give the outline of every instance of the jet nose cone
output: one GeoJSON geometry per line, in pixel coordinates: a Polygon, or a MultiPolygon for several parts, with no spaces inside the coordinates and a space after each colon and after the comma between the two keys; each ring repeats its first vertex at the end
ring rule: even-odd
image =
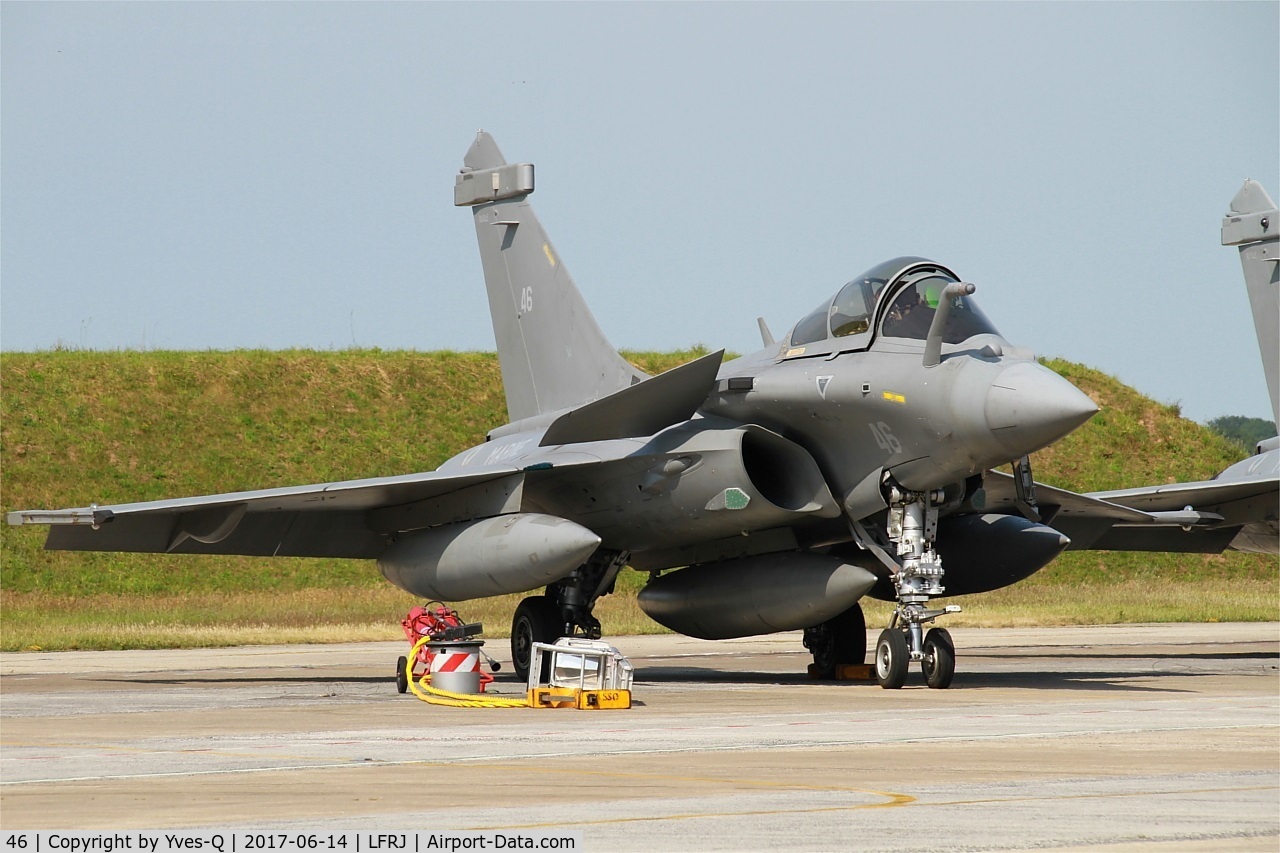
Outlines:
{"type": "Polygon", "coordinates": [[[1020,457],[1046,446],[1068,434],[1095,414],[1099,409],[1090,399],[1069,382],[1047,368],[1035,362],[1019,362],[1008,367],[997,375],[986,395],[984,414],[987,425],[995,439],[1014,457],[1020,457]]]}

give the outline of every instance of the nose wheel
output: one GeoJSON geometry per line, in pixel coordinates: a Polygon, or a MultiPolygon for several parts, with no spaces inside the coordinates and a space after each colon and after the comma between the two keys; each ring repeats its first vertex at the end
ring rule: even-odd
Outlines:
{"type": "Polygon", "coordinates": [[[905,682],[911,660],[911,656],[905,633],[902,629],[891,627],[881,632],[876,646],[875,663],[876,678],[881,687],[887,689],[897,689],[902,687],[905,682]]]}
{"type": "Polygon", "coordinates": [[[935,627],[930,630],[924,639],[921,663],[922,671],[929,687],[937,689],[944,689],[950,686],[955,672],[955,651],[954,644],[949,633],[945,628],[935,627]]]}
{"type": "MultiPolygon", "coordinates": [[[[881,632],[875,649],[875,670],[877,681],[883,689],[900,689],[904,684],[912,661],[919,661],[926,683],[931,689],[947,689],[954,679],[956,655],[954,643],[950,634],[945,628],[933,627],[924,636],[918,652],[912,652],[912,625],[900,626],[895,624],[881,632]]],[[[924,611],[927,618],[935,618],[947,611],[924,611]]],[[[918,632],[919,622],[913,625],[918,632]]]]}

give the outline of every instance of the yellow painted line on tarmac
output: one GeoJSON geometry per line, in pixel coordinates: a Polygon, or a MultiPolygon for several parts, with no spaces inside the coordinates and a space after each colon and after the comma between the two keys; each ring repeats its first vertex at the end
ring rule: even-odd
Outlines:
{"type": "MultiPolygon", "coordinates": [[[[881,796],[896,797],[901,795],[844,786],[823,786],[774,780],[742,779],[726,777],[692,776],[667,773],[648,773],[568,768],[555,768],[508,764],[471,765],[471,766],[537,774],[549,774],[602,777],[645,781],[706,783],[733,786],[751,786],[771,789],[843,793],[875,794],[881,796]]],[[[457,768],[456,764],[445,762],[438,766],[457,768]]]]}
{"type": "Polygon", "coordinates": [[[637,773],[559,768],[541,768],[517,765],[489,765],[487,766],[539,774],[553,774],[603,777],[649,781],[706,783],[727,786],[759,787],[777,790],[790,790],[857,794],[885,798],[884,802],[861,803],[856,805],[717,813],[713,812],[652,816],[625,817],[595,820],[563,821],[497,826],[471,827],[466,831],[488,831],[506,829],[539,829],[575,826],[586,826],[701,819],[742,817],[764,815],[812,814],[902,807],[915,803],[917,798],[906,794],[840,786],[824,786],[792,783],[787,781],[674,775],[667,773],[637,773]]]}
{"type": "MultiPolygon", "coordinates": [[[[1220,793],[1236,793],[1280,790],[1280,786],[1265,786],[1229,787],[1087,794],[1073,794],[1057,796],[1034,796],[922,802],[910,795],[861,789],[843,788],[821,788],[821,790],[842,791],[885,797],[885,802],[841,806],[789,809],[755,810],[740,812],[710,812],[573,821],[559,821],[514,825],[471,827],[466,831],[494,831],[504,829],[544,829],[561,827],[594,826],[634,823],[726,818],[768,815],[801,815],[915,806],[960,806],[1002,804],[1037,801],[1134,798],[1134,797],[1220,793]]],[[[755,780],[721,780],[705,779],[705,781],[734,782],[751,785],[755,780]]],[[[811,786],[777,784],[777,788],[806,788],[811,786]]]]}
{"type": "Polygon", "coordinates": [[[909,795],[865,790],[845,789],[853,792],[885,797],[886,802],[811,808],[756,810],[737,812],[718,812],[692,813],[652,816],[640,816],[593,820],[561,821],[513,825],[509,824],[469,828],[464,831],[493,831],[507,829],[532,830],[565,827],[578,827],[650,822],[658,822],[721,818],[756,817],[763,815],[797,815],[855,811],[899,807],[915,803],[915,798],[909,795]]]}
{"type": "Polygon", "coordinates": [[[1177,789],[1146,791],[1074,794],[979,799],[921,802],[916,804],[923,806],[963,806],[1058,800],[1112,799],[1155,796],[1221,793],[1238,793],[1258,791],[1280,790],[1280,785],[1264,785],[1262,786],[1206,788],[1196,789],[1177,789]]]}

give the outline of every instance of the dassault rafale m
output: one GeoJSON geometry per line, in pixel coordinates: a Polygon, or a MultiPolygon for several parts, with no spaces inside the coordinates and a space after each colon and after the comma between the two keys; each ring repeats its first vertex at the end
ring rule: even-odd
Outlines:
{"type": "Polygon", "coordinates": [[[956,607],[929,607],[935,597],[993,590],[1025,578],[1052,561],[1078,533],[1088,546],[1161,550],[1223,550],[1256,514],[1255,506],[1144,508],[1035,484],[1028,455],[1066,435],[1098,411],[1089,397],[1001,336],[974,299],[975,287],[941,264],[915,256],[884,261],[851,280],[776,341],[761,320],[762,350],[725,363],[721,350],[651,378],[633,367],[608,342],[530,206],[535,177],[532,164],[507,164],[490,135],[479,133],[455,181],[454,203],[473,211],[510,421],[433,472],[133,504],[10,513],[10,524],[50,524],[47,549],[372,558],[388,581],[417,596],[450,601],[529,591],[514,614],[511,643],[515,670],[526,676],[533,644],[568,635],[601,636],[592,608],[626,565],[651,574],[638,603],[651,618],[679,633],[715,640],[799,629],[820,673],[865,660],[867,635],[860,599],[868,593],[897,603],[875,646],[875,672],[882,687],[900,688],[916,661],[930,687],[949,687],[956,667],[950,633],[930,623],[956,607]],[[1186,547],[1169,547],[1165,537],[1212,530],[1186,547]],[[991,471],[1011,462],[1013,476],[991,471]]]}

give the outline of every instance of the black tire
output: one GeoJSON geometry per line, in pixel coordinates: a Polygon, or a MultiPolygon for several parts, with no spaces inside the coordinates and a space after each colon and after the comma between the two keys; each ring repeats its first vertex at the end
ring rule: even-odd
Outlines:
{"type": "Polygon", "coordinates": [[[511,632],[511,651],[514,671],[519,679],[527,681],[531,663],[534,643],[553,643],[562,636],[564,626],[559,613],[559,609],[552,600],[545,596],[534,596],[523,599],[514,613],[511,632]]]}
{"type": "Polygon", "coordinates": [[[396,668],[395,681],[398,693],[405,694],[408,690],[408,675],[406,671],[408,664],[408,660],[406,656],[401,656],[397,659],[396,668]]]}
{"type": "Polygon", "coordinates": [[[905,634],[901,629],[888,628],[881,632],[876,647],[875,666],[877,681],[883,689],[897,689],[902,687],[905,682],[910,662],[910,655],[905,634]]]}
{"type": "Polygon", "coordinates": [[[814,663],[819,675],[824,678],[834,678],[837,665],[865,664],[867,647],[865,618],[860,604],[856,604],[819,626],[806,637],[806,645],[812,653],[814,663]]]}
{"type": "Polygon", "coordinates": [[[927,633],[923,643],[923,659],[920,664],[927,683],[930,688],[945,689],[949,687],[953,680],[955,669],[955,655],[954,644],[947,629],[935,627],[927,633]]]}

